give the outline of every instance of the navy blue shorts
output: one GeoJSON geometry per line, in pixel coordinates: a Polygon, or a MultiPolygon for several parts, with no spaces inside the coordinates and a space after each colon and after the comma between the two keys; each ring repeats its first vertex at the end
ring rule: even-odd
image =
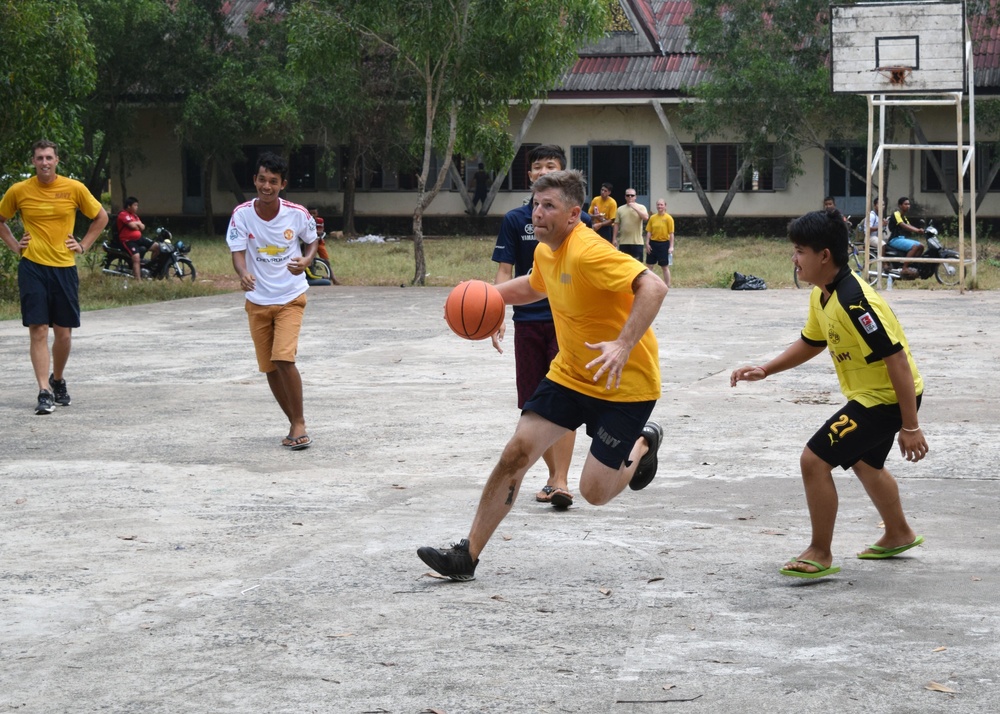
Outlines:
{"type": "Polygon", "coordinates": [[[80,312],[78,299],[79,287],[79,280],[76,266],[64,267],[55,267],[38,264],[22,257],[18,267],[18,278],[23,326],[42,325],[76,328],[80,326],[80,312]]]}
{"type": "Polygon", "coordinates": [[[641,435],[642,430],[652,413],[656,401],[630,402],[614,402],[584,395],[544,378],[529,401],[524,406],[523,412],[530,411],[561,427],[574,431],[582,424],[587,424],[586,432],[592,439],[590,452],[598,461],[612,469],[617,469],[628,463],[628,458],[635,443],[641,435]]]}
{"type": "MultiPolygon", "coordinates": [[[[888,404],[866,407],[855,401],[850,401],[827,421],[811,438],[807,445],[822,460],[833,466],[840,466],[845,470],[862,461],[876,469],[882,469],[897,435],[903,425],[898,404],[888,404]]],[[[917,401],[918,410],[923,396],[918,394],[917,401]]]]}
{"type": "Polygon", "coordinates": [[[636,245],[632,244],[624,245],[619,244],[619,251],[630,255],[638,261],[642,263],[644,252],[644,246],[640,244],[636,245]]]}
{"type": "Polygon", "coordinates": [[[647,253],[646,262],[648,265],[657,264],[661,266],[672,265],[672,255],[669,251],[673,241],[668,240],[666,241],[650,241],[651,251],[647,253]]]}

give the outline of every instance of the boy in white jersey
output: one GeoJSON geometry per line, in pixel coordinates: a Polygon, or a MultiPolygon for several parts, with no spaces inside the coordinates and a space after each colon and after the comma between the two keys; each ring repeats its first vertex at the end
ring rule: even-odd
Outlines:
{"type": "Polygon", "coordinates": [[[277,155],[266,151],[258,158],[254,178],[258,198],[235,207],[227,236],[234,266],[246,295],[245,305],[260,371],[266,374],[271,391],[290,422],[289,434],[280,443],[291,451],[308,448],[312,443],[305,426],[301,378],[295,363],[298,337],[304,313],[308,283],[303,271],[313,262],[318,246],[315,221],[306,207],[279,198],[287,183],[287,163],[277,155]],[[300,241],[307,245],[305,255],[300,247],[300,241]]]}

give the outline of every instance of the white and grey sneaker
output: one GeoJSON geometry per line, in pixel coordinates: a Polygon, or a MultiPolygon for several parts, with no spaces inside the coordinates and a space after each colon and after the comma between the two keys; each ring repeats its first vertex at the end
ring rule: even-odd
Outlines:
{"type": "Polygon", "coordinates": [[[47,390],[40,390],[38,397],[38,403],[35,411],[36,415],[51,414],[55,409],[55,404],[53,394],[47,390]]]}

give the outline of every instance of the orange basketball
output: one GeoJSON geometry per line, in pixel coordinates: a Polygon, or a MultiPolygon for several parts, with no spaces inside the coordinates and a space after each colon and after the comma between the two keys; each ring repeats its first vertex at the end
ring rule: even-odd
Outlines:
{"type": "Polygon", "coordinates": [[[492,285],[479,279],[461,282],[450,292],[445,304],[445,318],[450,328],[460,337],[471,340],[480,340],[488,338],[497,331],[503,322],[505,315],[505,304],[498,290],[492,285]]]}

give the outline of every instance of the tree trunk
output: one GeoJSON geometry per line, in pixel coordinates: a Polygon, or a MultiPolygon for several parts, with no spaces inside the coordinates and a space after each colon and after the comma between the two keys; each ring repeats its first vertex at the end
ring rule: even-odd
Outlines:
{"type": "Polygon", "coordinates": [[[213,207],[212,202],[212,186],[211,181],[214,171],[214,167],[215,161],[213,156],[209,155],[204,158],[202,166],[202,179],[204,211],[204,230],[207,235],[214,235],[213,207]]]}
{"type": "Polygon", "coordinates": [[[348,149],[347,172],[345,179],[343,202],[343,225],[342,229],[345,236],[357,236],[355,225],[355,206],[357,183],[357,175],[361,157],[359,146],[359,141],[356,137],[352,137],[348,149]]]}
{"type": "Polygon", "coordinates": [[[423,207],[422,202],[419,202],[413,216],[412,226],[413,230],[414,253],[415,265],[415,273],[411,284],[421,286],[425,285],[427,272],[423,241],[423,229],[422,225],[423,211],[423,207]]]}
{"type": "Polygon", "coordinates": [[[224,162],[220,166],[220,171],[221,177],[228,189],[232,192],[237,204],[241,204],[247,201],[246,195],[240,187],[232,167],[232,163],[224,162]]]}
{"type": "Polygon", "coordinates": [[[717,218],[720,226],[724,222],[725,216],[737,192],[742,188],[744,175],[751,162],[749,159],[744,159],[736,174],[732,182],[724,200],[717,213],[717,218]]]}

